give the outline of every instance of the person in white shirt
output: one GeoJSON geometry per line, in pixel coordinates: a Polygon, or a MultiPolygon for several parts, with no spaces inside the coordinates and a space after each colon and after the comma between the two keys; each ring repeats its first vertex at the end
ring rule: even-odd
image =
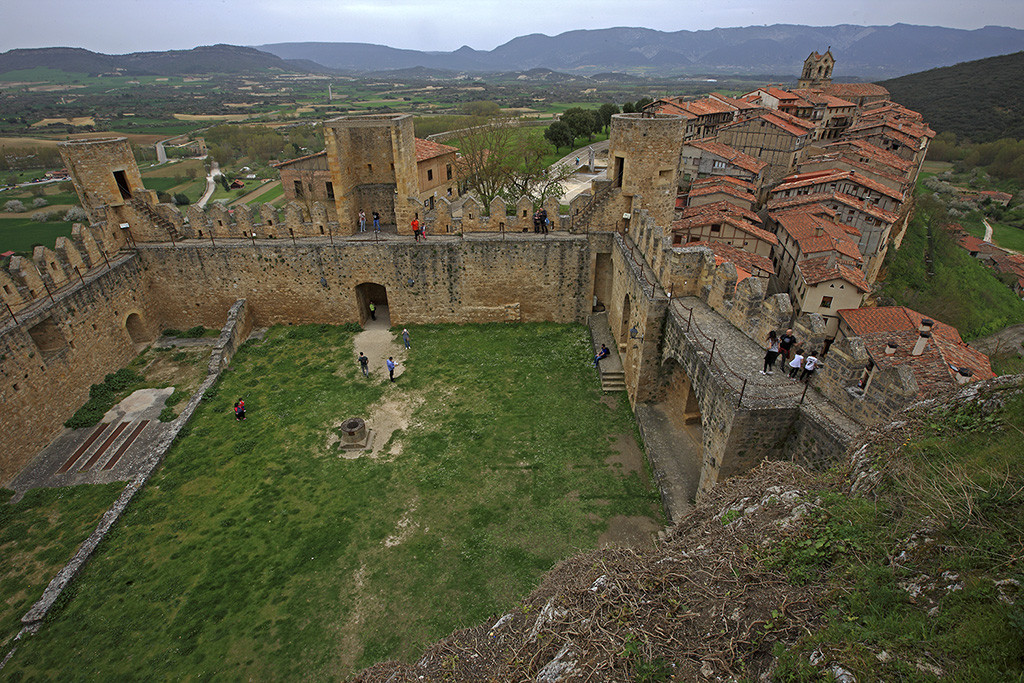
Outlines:
{"type": "Polygon", "coordinates": [[[796,349],[793,359],[789,363],[789,377],[796,380],[803,367],[804,357],[803,353],[801,349],[796,349]]]}
{"type": "Polygon", "coordinates": [[[813,374],[820,363],[812,351],[806,357],[804,363],[804,368],[800,378],[803,381],[809,381],[809,379],[813,374]]]}

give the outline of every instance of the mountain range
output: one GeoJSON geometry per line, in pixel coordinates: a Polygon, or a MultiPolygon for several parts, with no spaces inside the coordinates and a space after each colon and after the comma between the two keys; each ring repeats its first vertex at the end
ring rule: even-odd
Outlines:
{"type": "Polygon", "coordinates": [[[617,71],[647,75],[787,73],[796,76],[808,53],[830,48],[837,60],[836,79],[874,79],[892,77],[946,65],[1024,50],[1024,30],[992,26],[971,30],[901,24],[886,26],[843,25],[824,27],[779,25],[668,32],[644,28],[617,28],[571,31],[554,36],[535,34],[518,37],[487,52],[464,46],[452,52],[428,52],[361,43],[334,43],[314,42],[266,44],[255,47],[286,59],[304,59],[338,70],[362,72],[420,67],[461,72],[517,71],[539,67],[582,74],[617,71]]]}

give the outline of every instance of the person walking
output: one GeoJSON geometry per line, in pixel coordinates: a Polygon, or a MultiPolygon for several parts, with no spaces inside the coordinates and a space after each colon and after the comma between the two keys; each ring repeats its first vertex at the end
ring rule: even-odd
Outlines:
{"type": "Polygon", "coordinates": [[[810,377],[813,375],[820,363],[818,359],[814,354],[813,350],[805,357],[803,371],[800,377],[800,381],[809,381],[810,377]]]}
{"type": "Polygon", "coordinates": [[[365,378],[369,376],[368,368],[368,364],[369,360],[363,353],[364,352],[359,352],[358,362],[359,362],[361,370],[365,378]]]}
{"type": "Polygon", "coordinates": [[[546,209],[541,209],[540,214],[540,222],[541,234],[548,234],[548,227],[550,222],[548,216],[546,209]]]}
{"type": "Polygon", "coordinates": [[[370,301],[368,305],[369,312],[371,319],[372,320],[376,320],[375,315],[376,306],[375,306],[374,302],[370,301]]]}
{"type": "Polygon", "coordinates": [[[760,374],[769,375],[773,374],[771,369],[773,366],[779,353],[780,343],[775,331],[773,330],[769,332],[767,339],[767,348],[763,368],[760,374]]]}
{"type": "Polygon", "coordinates": [[[372,214],[373,227],[375,232],[380,232],[380,215],[378,211],[373,211],[372,214]]]}
{"type": "Polygon", "coordinates": [[[411,223],[411,225],[413,232],[415,241],[419,241],[420,233],[420,225],[418,219],[414,218],[411,223]]]}
{"type": "Polygon", "coordinates": [[[407,350],[411,348],[410,339],[410,335],[407,329],[403,328],[402,335],[404,346],[407,350]]]}
{"type": "Polygon", "coordinates": [[[389,357],[386,362],[387,367],[389,372],[389,377],[391,382],[394,382],[394,372],[396,364],[392,357],[389,357]]]}
{"type": "Polygon", "coordinates": [[[360,210],[358,215],[359,231],[361,232],[365,232],[365,226],[366,218],[364,210],[360,210]]]}
{"type": "Polygon", "coordinates": [[[789,363],[789,378],[796,380],[803,367],[804,357],[802,349],[797,349],[793,358],[789,363]]]}
{"type": "Polygon", "coordinates": [[[234,410],[236,421],[242,421],[246,419],[245,406],[244,401],[240,398],[234,406],[234,410]]]}
{"type": "Polygon", "coordinates": [[[792,329],[787,329],[785,333],[779,337],[779,366],[781,371],[785,372],[787,363],[790,357],[791,351],[796,344],[797,340],[793,333],[792,329]]]}

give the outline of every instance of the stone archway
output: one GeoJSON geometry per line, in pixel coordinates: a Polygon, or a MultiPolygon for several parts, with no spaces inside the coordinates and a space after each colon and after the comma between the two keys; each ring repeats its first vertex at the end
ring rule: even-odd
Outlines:
{"type": "Polygon", "coordinates": [[[383,323],[385,327],[390,327],[390,314],[386,286],[376,283],[368,282],[356,286],[355,291],[360,324],[365,326],[370,322],[383,323]],[[371,318],[369,305],[372,301],[376,309],[374,313],[375,319],[371,318]]]}
{"type": "Polygon", "coordinates": [[[127,317],[125,321],[125,328],[134,344],[144,343],[149,341],[149,336],[147,333],[146,328],[140,315],[135,312],[131,312],[127,317]]]}

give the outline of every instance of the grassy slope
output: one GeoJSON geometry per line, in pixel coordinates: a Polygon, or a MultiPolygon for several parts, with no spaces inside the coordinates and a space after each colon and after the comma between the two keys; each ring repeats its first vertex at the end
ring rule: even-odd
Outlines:
{"type": "Polygon", "coordinates": [[[992,333],[1008,325],[1024,322],[1024,302],[1018,298],[988,270],[956,245],[941,224],[945,219],[943,211],[932,202],[920,199],[900,250],[890,249],[886,258],[884,283],[881,293],[894,299],[897,304],[907,306],[926,315],[930,315],[957,328],[965,340],[992,333]],[[929,276],[925,263],[926,254],[932,254],[934,275],[929,276]],[[927,224],[932,224],[930,245],[927,224]]]}
{"type": "Polygon", "coordinates": [[[31,254],[34,244],[41,244],[53,250],[57,238],[61,236],[70,237],[71,233],[72,222],[35,222],[28,218],[0,218],[0,252],[11,250],[23,254],[31,254]]]}
{"type": "Polygon", "coordinates": [[[350,334],[339,328],[276,328],[261,345],[244,347],[212,399],[201,405],[190,430],[87,568],[63,605],[39,635],[21,647],[8,666],[10,671],[66,677],[77,671],[104,678],[241,676],[265,679],[338,676],[383,657],[414,658],[425,643],[498,612],[532,589],[545,569],[577,548],[593,547],[609,517],[617,514],[659,516],[657,493],[634,473],[626,476],[606,464],[610,434],[634,434],[626,402],[613,411],[602,405],[584,331],[577,326],[515,325],[413,327],[415,345],[405,374],[395,386],[357,377],[350,334]],[[348,416],[369,414],[368,407],[383,397],[403,400],[418,391],[427,399],[396,438],[403,446],[395,459],[342,459],[324,449],[330,424],[348,416]],[[230,406],[239,395],[247,399],[250,419],[239,425],[231,419],[230,406]],[[403,530],[403,517],[411,522],[401,543],[388,548],[382,541],[403,530]]]}
{"type": "Polygon", "coordinates": [[[0,564],[0,646],[6,646],[21,628],[20,618],[41,595],[46,585],[71,556],[75,549],[92,531],[99,518],[124,488],[123,482],[105,485],[87,485],[68,488],[38,489],[27,492],[24,498],[14,505],[6,504],[13,492],[0,488],[0,557],[5,558],[0,564]]]}
{"type": "Polygon", "coordinates": [[[1024,675],[1024,603],[1009,604],[1001,600],[995,582],[1005,579],[1024,580],[1020,566],[1020,536],[1024,523],[1024,451],[1019,447],[1024,423],[1024,394],[1004,396],[1005,405],[989,415],[974,405],[941,407],[912,414],[905,428],[874,437],[869,446],[883,477],[874,495],[859,497],[837,493],[848,486],[847,472],[834,472],[830,486],[818,491],[823,503],[808,532],[781,545],[775,556],[783,560],[782,569],[795,581],[825,577],[832,605],[825,628],[807,636],[799,646],[780,653],[783,661],[774,681],[821,681],[821,673],[807,663],[815,649],[854,672],[859,681],[929,681],[937,679],[918,665],[935,666],[949,677],[942,680],[973,681],[1021,680],[1024,675]],[[915,599],[905,589],[913,584],[924,588],[915,599]],[[885,650],[889,662],[877,658],[885,650]]]}

